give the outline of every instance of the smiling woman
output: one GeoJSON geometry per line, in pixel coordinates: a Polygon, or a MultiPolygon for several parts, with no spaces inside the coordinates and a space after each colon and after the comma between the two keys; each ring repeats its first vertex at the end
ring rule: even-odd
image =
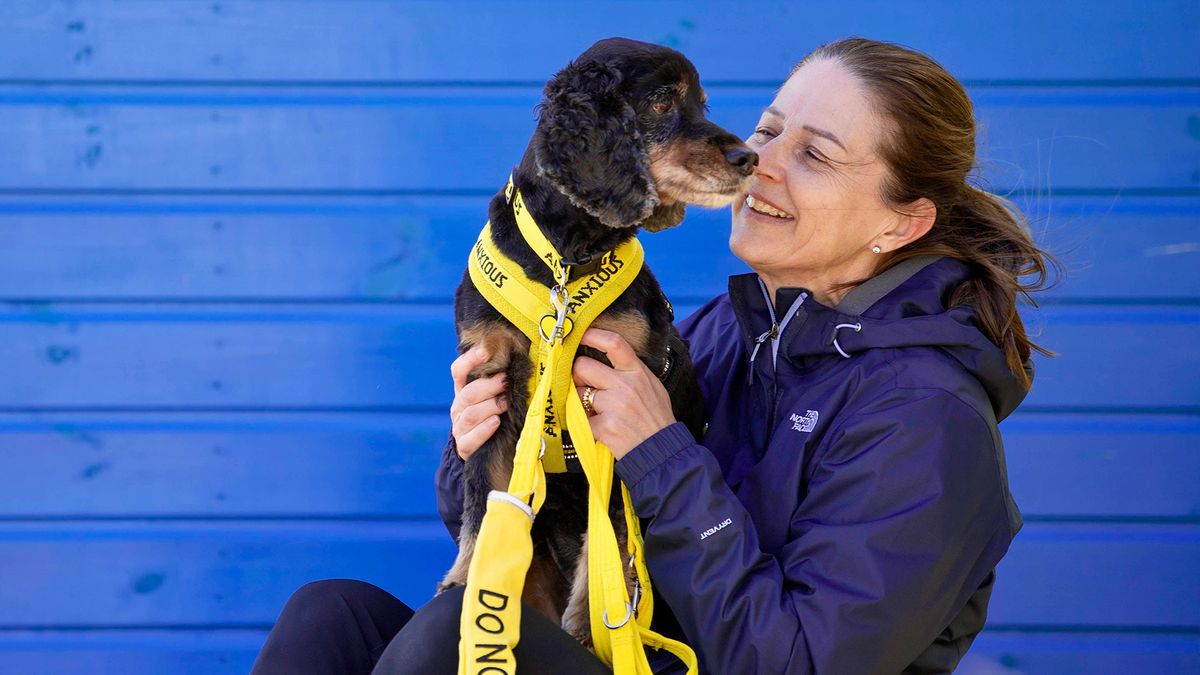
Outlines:
{"type": "Polygon", "coordinates": [[[928,199],[919,199],[898,211],[885,199],[883,184],[888,171],[876,148],[885,131],[883,118],[877,113],[863,83],[840,61],[822,58],[797,69],[780,90],[773,104],[767,108],[748,143],[759,152],[760,164],[754,187],[745,200],[734,205],[730,248],[758,272],[772,297],[778,287],[807,286],[817,301],[833,307],[847,290],[844,282],[871,277],[876,265],[872,247],[879,246],[881,253],[894,251],[929,232],[936,214],[928,199]]]}
{"type": "MultiPolygon", "coordinates": [[[[970,185],[975,133],[972,109],[961,84],[928,57],[895,45],[852,38],[818,48],[796,67],[746,142],[760,156],[747,191],[734,201],[730,247],[755,273],[731,277],[728,291],[681,323],[704,393],[708,428],[701,446],[670,415],[659,383],[618,334],[590,329],[582,343],[606,354],[613,367],[583,356],[575,362],[575,383],[589,395],[592,432],[619,460],[616,467],[644,523],[648,565],[656,586],[708,673],[950,673],[983,626],[998,564],[1022,523],[1009,491],[998,424],[1029,392],[1031,349],[1016,309],[1017,294],[1040,288],[1049,262],[1004,203],[970,185]]],[[[461,388],[454,407],[479,425],[454,425],[457,453],[447,452],[439,477],[442,511],[451,525],[457,520],[460,460],[471,456],[495,411],[496,382],[481,380],[461,388]]]]}

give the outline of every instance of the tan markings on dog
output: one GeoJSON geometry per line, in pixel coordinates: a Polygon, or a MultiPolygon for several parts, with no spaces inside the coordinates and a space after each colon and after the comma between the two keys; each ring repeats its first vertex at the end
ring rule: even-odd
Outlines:
{"type": "Polygon", "coordinates": [[[665,144],[652,146],[647,150],[650,161],[650,171],[660,198],[664,203],[674,201],[709,207],[720,207],[730,204],[745,180],[743,176],[735,174],[715,145],[677,139],[665,144]]]}
{"type": "Polygon", "coordinates": [[[642,314],[634,312],[624,313],[604,313],[595,319],[591,326],[620,334],[633,347],[634,351],[640,355],[647,355],[650,336],[650,328],[646,319],[642,314]]]}
{"type": "MultiPolygon", "coordinates": [[[[513,458],[510,453],[502,452],[488,453],[487,475],[491,489],[504,491],[508,489],[511,479],[513,458]]],[[[512,446],[515,448],[515,438],[512,446]]]]}
{"type": "MultiPolygon", "coordinates": [[[[583,545],[579,555],[568,601],[562,616],[562,628],[589,649],[593,648],[590,624],[589,583],[587,564],[588,554],[587,533],[583,537],[583,545]]],[[[628,535],[623,518],[613,513],[614,529],[625,575],[627,596],[632,602],[637,592],[637,570],[631,563],[627,548],[628,535]]],[[[621,617],[608,617],[611,623],[619,622],[621,617]]]]}
{"type": "Polygon", "coordinates": [[[522,600],[549,618],[556,623],[561,623],[568,591],[568,583],[549,555],[539,555],[535,553],[526,577],[522,600]]]}
{"type": "Polygon", "coordinates": [[[468,374],[468,381],[488,376],[507,369],[512,359],[514,353],[528,355],[530,340],[516,327],[505,321],[483,321],[462,329],[459,336],[460,348],[464,351],[482,343],[487,350],[490,359],[468,374]]]}
{"type": "Polygon", "coordinates": [[[571,589],[566,608],[563,613],[561,625],[565,631],[590,650],[593,648],[590,623],[589,594],[589,583],[587,566],[588,552],[588,542],[586,532],[582,539],[583,543],[577,561],[571,589]]]}
{"type": "Polygon", "coordinates": [[[476,536],[463,529],[460,536],[458,554],[453,565],[436,588],[438,594],[457,586],[466,586],[470,563],[473,556],[476,536]]]}

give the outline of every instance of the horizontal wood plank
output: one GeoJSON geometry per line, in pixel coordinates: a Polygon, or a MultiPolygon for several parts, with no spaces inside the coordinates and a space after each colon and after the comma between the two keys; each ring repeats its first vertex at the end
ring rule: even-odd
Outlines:
{"type": "Polygon", "coordinates": [[[1200,566],[1200,526],[1067,524],[1028,523],[1018,535],[1009,552],[998,566],[996,587],[987,613],[991,624],[1026,625],[1102,626],[1200,628],[1200,607],[1194,600],[1200,596],[1200,577],[1192,572],[1200,566]]]}
{"type": "Polygon", "coordinates": [[[0,523],[0,567],[8,578],[23,578],[23,583],[0,586],[0,629],[63,626],[126,627],[219,625],[260,627],[272,624],[289,595],[307,582],[329,578],[354,578],[374,583],[416,608],[432,597],[436,584],[452,564],[456,547],[440,521],[416,520],[388,522],[303,522],[281,521],[161,522],[0,523]]]}
{"type": "MultiPolygon", "coordinates": [[[[75,670],[80,663],[87,663],[91,675],[126,675],[130,673],[201,672],[211,675],[241,675],[249,671],[265,636],[266,630],[235,629],[191,630],[0,631],[0,670],[28,675],[58,675],[75,670]]],[[[1200,636],[1150,633],[1125,634],[1074,632],[1066,634],[1029,632],[995,631],[984,629],[955,672],[965,675],[1119,675],[1197,672],[1200,668],[1200,636]]]]}
{"type": "MultiPolygon", "coordinates": [[[[0,391],[0,411],[67,408],[236,409],[364,409],[417,407],[438,411],[451,399],[448,365],[456,354],[451,309],[448,305],[82,305],[30,303],[0,306],[0,369],[9,380],[0,391]]],[[[1026,319],[1031,336],[1061,355],[1052,359],[1039,358],[1036,384],[1025,405],[1044,408],[1191,409],[1200,397],[1200,362],[1190,357],[1191,346],[1200,343],[1200,307],[1080,306],[1046,306],[1026,319]],[[1121,353],[1113,354],[1111,345],[1121,345],[1121,353]]],[[[686,316],[694,307],[678,305],[679,316],[686,316]]]]}
{"type": "MultiPolygon", "coordinates": [[[[465,257],[486,217],[488,197],[412,196],[408,197],[81,198],[0,198],[0,300],[398,301],[449,302],[465,268],[465,257]]],[[[1071,197],[1014,195],[1015,204],[1026,214],[1037,242],[1064,261],[1066,275],[1045,296],[1063,300],[1190,301],[1200,296],[1200,199],[1155,197],[1071,197]]],[[[691,208],[683,225],[661,233],[641,235],[648,261],[669,296],[677,303],[698,303],[725,291],[727,276],[748,270],[728,249],[729,209],[691,208]]]]}
{"type": "Polygon", "coordinates": [[[1200,673],[1200,636],[1192,634],[1124,633],[1090,633],[1086,632],[1052,633],[997,631],[985,629],[972,646],[955,672],[964,675],[1154,675],[1162,673],[1200,673]]]}
{"type": "Polygon", "coordinates": [[[674,46],[694,58],[705,78],[779,81],[802,55],[819,44],[850,34],[901,42],[929,52],[959,77],[972,79],[1195,78],[1200,67],[1193,40],[1200,18],[1196,4],[1183,0],[1156,3],[1153,10],[1112,0],[1045,3],[1031,0],[996,4],[979,0],[917,7],[881,1],[795,5],[786,1],[743,5],[715,2],[596,2],[582,5],[551,2],[381,2],[350,0],[333,3],[182,0],[166,4],[145,0],[80,5],[63,0],[9,0],[0,9],[6,51],[23,58],[0,59],[0,78],[76,79],[361,80],[543,80],[598,38],[619,35],[674,46]],[[555,39],[510,39],[531,34],[555,39]]]}
{"type": "MultiPolygon", "coordinates": [[[[376,584],[415,606],[430,598],[434,583],[452,562],[453,546],[441,523],[327,523],[270,521],[212,522],[124,523],[0,523],[0,569],[23,583],[0,585],[0,629],[58,626],[126,627],[271,624],[291,591],[310,580],[350,576],[376,584]]],[[[1200,628],[1200,608],[1193,600],[1200,591],[1200,580],[1193,572],[1200,563],[1200,526],[1047,524],[1028,523],[1001,566],[988,618],[995,626],[1103,626],[1200,628]]]]}
{"type": "MultiPolygon", "coordinates": [[[[0,165],[0,189],[273,190],[495,190],[519,160],[533,130],[539,86],[488,88],[242,91],[225,88],[176,89],[0,87],[0,154],[10,159],[0,165]]],[[[1200,89],[1014,88],[980,91],[975,95],[981,127],[979,154],[985,180],[997,190],[1194,190],[1200,187],[1200,147],[1193,123],[1200,105],[1200,89]]],[[[748,135],[773,96],[773,86],[715,88],[711,93],[712,119],[738,135],[748,135]]]]}
{"type": "MultiPolygon", "coordinates": [[[[4,448],[4,471],[0,472],[0,519],[39,518],[355,518],[436,517],[433,476],[448,429],[446,414],[301,413],[192,413],[0,414],[0,447],[4,448]]],[[[1110,519],[1176,522],[1200,520],[1200,417],[1164,415],[1069,415],[1020,412],[1002,424],[1011,488],[1027,520],[1110,519]]]]}
{"type": "Polygon", "coordinates": [[[392,517],[437,517],[432,479],[448,434],[447,414],[336,414],[307,412],[274,414],[190,414],[0,415],[0,446],[5,449],[4,471],[0,473],[0,518],[140,517],[392,517]]]}
{"type": "Polygon", "coordinates": [[[181,630],[159,629],[124,630],[104,630],[0,631],[0,672],[28,675],[58,675],[80,671],[82,663],[90,675],[128,675],[138,673],[202,673],[206,675],[243,675],[249,672],[267,633],[266,629],[202,629],[181,630]]]}
{"type": "Polygon", "coordinates": [[[1200,485],[1195,478],[1200,475],[1200,417],[1165,415],[1073,415],[1026,413],[1019,411],[1000,425],[1005,446],[1010,487],[1022,512],[1030,519],[1162,519],[1195,520],[1200,517],[1200,485]]]}

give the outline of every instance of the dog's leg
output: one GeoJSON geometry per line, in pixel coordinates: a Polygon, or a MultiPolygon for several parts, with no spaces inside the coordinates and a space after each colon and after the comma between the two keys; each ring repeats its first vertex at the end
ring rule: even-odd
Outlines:
{"type": "Polygon", "coordinates": [[[562,617],[562,627],[586,648],[594,651],[590,624],[589,581],[587,565],[588,555],[588,545],[586,533],[582,536],[582,544],[573,576],[571,591],[567,605],[562,617]]]}
{"type": "Polygon", "coordinates": [[[501,415],[501,425],[492,437],[474,453],[464,467],[464,509],[457,556],[455,562],[438,587],[438,593],[457,586],[465,586],[477,536],[487,509],[487,495],[492,490],[506,490],[510,479],[516,444],[525,415],[528,395],[524,384],[531,369],[528,358],[529,340],[510,323],[499,321],[483,321],[460,330],[460,348],[463,352],[478,344],[484,344],[491,358],[467,376],[469,382],[503,371],[507,373],[509,384],[507,391],[509,409],[501,415]]]}
{"type": "MultiPolygon", "coordinates": [[[[562,627],[588,649],[594,651],[590,620],[589,577],[587,565],[588,555],[588,544],[586,533],[582,539],[582,545],[572,582],[571,594],[562,618],[562,627]]],[[[635,599],[637,583],[636,569],[630,563],[630,557],[627,551],[628,534],[618,491],[616,504],[610,511],[624,574],[627,594],[631,601],[635,599]]],[[[620,621],[622,617],[609,617],[609,621],[614,623],[620,621]]],[[[634,620],[632,614],[628,620],[634,620]]]]}
{"type": "MultiPolygon", "coordinates": [[[[457,556],[453,565],[437,588],[438,594],[456,586],[465,586],[475,544],[487,507],[487,495],[492,489],[506,490],[512,467],[512,452],[507,452],[503,442],[507,439],[495,437],[478,450],[464,466],[464,508],[457,556]]],[[[501,436],[505,426],[503,422],[496,436],[501,436]]]]}
{"type": "Polygon", "coordinates": [[[544,544],[536,545],[530,567],[526,577],[522,599],[525,603],[557,623],[561,622],[568,594],[568,582],[559,569],[544,544]]]}

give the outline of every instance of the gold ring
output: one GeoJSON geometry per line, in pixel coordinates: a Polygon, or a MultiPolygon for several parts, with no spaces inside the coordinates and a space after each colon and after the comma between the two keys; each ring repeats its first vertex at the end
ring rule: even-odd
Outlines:
{"type": "Polygon", "coordinates": [[[592,416],[596,414],[596,411],[593,404],[594,395],[596,391],[592,386],[585,386],[584,390],[581,396],[582,407],[588,416],[592,416]]]}

